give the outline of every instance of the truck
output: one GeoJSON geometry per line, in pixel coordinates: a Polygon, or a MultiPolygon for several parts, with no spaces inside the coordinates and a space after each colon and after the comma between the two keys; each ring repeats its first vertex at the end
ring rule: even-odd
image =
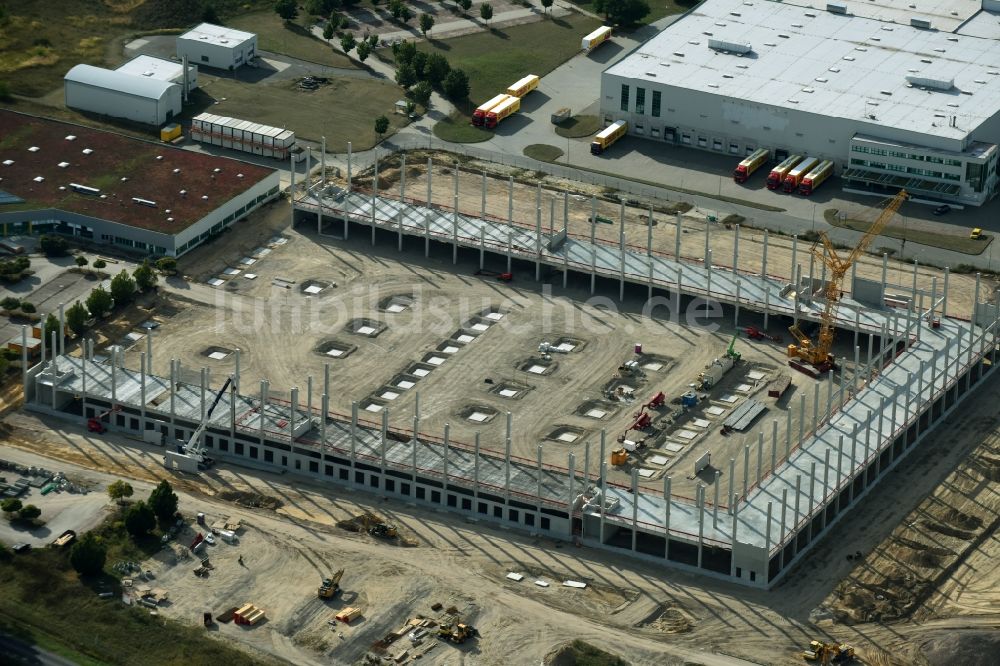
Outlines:
{"type": "Polygon", "coordinates": [[[609,40],[612,35],[612,28],[608,26],[603,26],[596,29],[584,37],[581,42],[581,51],[588,53],[598,46],[609,40]]]}
{"type": "Polygon", "coordinates": [[[505,93],[497,95],[475,109],[472,116],[472,123],[474,126],[481,127],[485,125],[487,113],[501,103],[508,99],[511,96],[505,93]]]}
{"type": "Polygon", "coordinates": [[[808,196],[834,173],[834,165],[833,161],[825,160],[804,176],[799,186],[799,193],[808,196]]]}
{"type": "Polygon", "coordinates": [[[785,159],[772,169],[766,180],[766,185],[769,190],[776,190],[781,186],[785,177],[789,171],[802,161],[803,157],[799,155],[791,155],[785,159]]]}
{"type": "Polygon", "coordinates": [[[527,94],[536,89],[540,82],[540,77],[536,75],[527,75],[515,83],[508,87],[506,93],[511,96],[522,98],[527,94]]]}
{"type": "Polygon", "coordinates": [[[495,127],[505,118],[517,112],[520,108],[520,98],[517,97],[507,96],[507,98],[487,112],[485,122],[485,127],[491,129],[495,127]]]}
{"type": "Polygon", "coordinates": [[[192,140],[281,160],[286,160],[293,156],[297,162],[305,159],[305,151],[297,145],[294,131],[259,124],[244,120],[206,113],[200,113],[192,119],[191,134],[192,140]]]}
{"type": "Polygon", "coordinates": [[[626,121],[616,121],[597,134],[591,144],[591,153],[595,155],[600,155],[611,145],[627,132],[628,126],[626,121]]]}
{"type": "Polygon", "coordinates": [[[759,168],[766,163],[770,155],[770,150],[761,148],[755,151],[740,162],[733,173],[733,178],[736,183],[743,183],[759,168]]]}
{"type": "Polygon", "coordinates": [[[816,158],[809,158],[807,157],[788,172],[784,178],[783,183],[783,190],[787,193],[795,192],[798,188],[804,176],[819,165],[820,161],[816,158]]]}

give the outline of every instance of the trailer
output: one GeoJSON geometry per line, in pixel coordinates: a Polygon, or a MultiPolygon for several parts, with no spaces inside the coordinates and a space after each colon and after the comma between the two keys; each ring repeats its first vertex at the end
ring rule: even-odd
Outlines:
{"type": "Polygon", "coordinates": [[[818,166],[821,161],[817,158],[806,158],[788,172],[783,181],[783,190],[787,193],[791,193],[796,191],[805,175],[818,166]]]}
{"type": "Polygon", "coordinates": [[[781,187],[785,177],[791,170],[803,160],[803,156],[797,155],[793,155],[786,158],[771,170],[766,181],[766,185],[769,190],[775,190],[781,187]]]}
{"type": "Polygon", "coordinates": [[[740,183],[744,183],[756,170],[767,162],[770,156],[770,150],[762,148],[755,151],[740,162],[734,171],[733,176],[735,182],[740,183]]]}
{"type": "Polygon", "coordinates": [[[581,46],[581,50],[587,54],[597,47],[610,39],[612,35],[612,28],[608,26],[602,26],[582,38],[581,46]]]}
{"type": "Polygon", "coordinates": [[[297,145],[294,132],[284,129],[259,124],[244,120],[206,113],[202,113],[192,118],[191,140],[286,161],[291,155],[298,161],[305,159],[305,152],[297,145]]]}
{"type": "Polygon", "coordinates": [[[502,93],[489,100],[475,109],[472,116],[472,125],[479,127],[485,125],[487,113],[493,109],[501,103],[507,100],[511,96],[505,93],[502,93]]]}
{"type": "Polygon", "coordinates": [[[507,96],[507,98],[488,112],[485,121],[485,127],[491,129],[495,127],[505,118],[517,112],[520,108],[520,98],[517,97],[507,96]]]}
{"type": "Polygon", "coordinates": [[[536,89],[539,85],[540,81],[540,77],[536,75],[527,75],[507,88],[506,94],[516,97],[522,98],[527,94],[536,89]]]}
{"type": "Polygon", "coordinates": [[[811,171],[804,176],[799,186],[799,193],[808,196],[833,174],[834,168],[834,161],[827,160],[822,162],[811,171]]]}
{"type": "Polygon", "coordinates": [[[611,145],[627,132],[628,126],[626,121],[616,121],[606,128],[597,134],[591,144],[591,153],[595,155],[600,155],[611,145]]]}

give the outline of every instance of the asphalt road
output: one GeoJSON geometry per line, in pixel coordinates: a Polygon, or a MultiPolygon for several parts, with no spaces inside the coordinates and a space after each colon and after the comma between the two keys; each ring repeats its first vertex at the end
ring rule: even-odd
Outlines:
{"type": "Polygon", "coordinates": [[[0,633],[0,662],[7,664],[21,664],[37,666],[75,666],[75,662],[14,637],[4,633],[0,633]]]}

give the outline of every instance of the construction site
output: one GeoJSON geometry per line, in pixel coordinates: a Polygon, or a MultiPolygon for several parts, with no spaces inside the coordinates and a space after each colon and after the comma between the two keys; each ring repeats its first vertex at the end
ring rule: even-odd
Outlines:
{"type": "MultiPolygon", "coordinates": [[[[168,474],[214,478],[230,465],[351,496],[355,502],[397,502],[392,524],[362,511],[335,526],[372,542],[407,546],[402,514],[452,514],[474,530],[509,530],[510,537],[585,548],[597,559],[625,557],[665,578],[694,573],[686,585],[729,585],[727,595],[757,599],[829,556],[815,545],[857,520],[893,470],[988,379],[995,358],[997,317],[992,285],[977,277],[894,261],[874,241],[906,196],[904,192],[871,211],[872,228],[851,247],[768,233],[679,203],[633,201],[514,173],[504,174],[417,153],[388,159],[356,174],[319,168],[307,182],[293,184],[283,229],[240,241],[231,253],[199,248],[186,263],[186,288],[170,289],[139,336],[67,352],[58,339],[44,341],[37,364],[23,363],[25,406],[40,418],[68,419],[94,437],[137,437],[168,474]]],[[[394,608],[392,639],[365,631],[365,649],[382,639],[385,656],[424,657],[429,636],[457,645],[491,641],[482,617],[445,597],[435,608],[394,608]]],[[[340,587],[362,575],[331,561],[311,587],[319,599],[338,600],[336,621],[346,625],[371,613],[369,602],[340,587]]],[[[536,596],[552,585],[607,596],[615,589],[571,572],[547,576],[503,563],[489,572],[511,586],[535,580],[536,596]]],[[[656,602],[636,625],[672,636],[699,625],[691,608],[656,602]]],[[[838,641],[809,643],[796,634],[808,660],[851,661],[855,649],[838,641]]],[[[238,624],[275,616],[257,597],[231,609],[238,624]]],[[[621,609],[638,599],[619,589],[621,609]]],[[[311,632],[324,623],[310,614],[311,632]]]]}

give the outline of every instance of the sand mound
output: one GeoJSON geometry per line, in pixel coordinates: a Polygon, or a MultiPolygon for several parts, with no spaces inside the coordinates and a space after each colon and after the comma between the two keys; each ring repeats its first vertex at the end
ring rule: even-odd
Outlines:
{"type": "Polygon", "coordinates": [[[962,666],[991,666],[997,663],[997,655],[1000,650],[1000,633],[993,631],[959,630],[932,632],[920,645],[921,654],[931,666],[949,666],[955,664],[962,664],[962,666]]]}

